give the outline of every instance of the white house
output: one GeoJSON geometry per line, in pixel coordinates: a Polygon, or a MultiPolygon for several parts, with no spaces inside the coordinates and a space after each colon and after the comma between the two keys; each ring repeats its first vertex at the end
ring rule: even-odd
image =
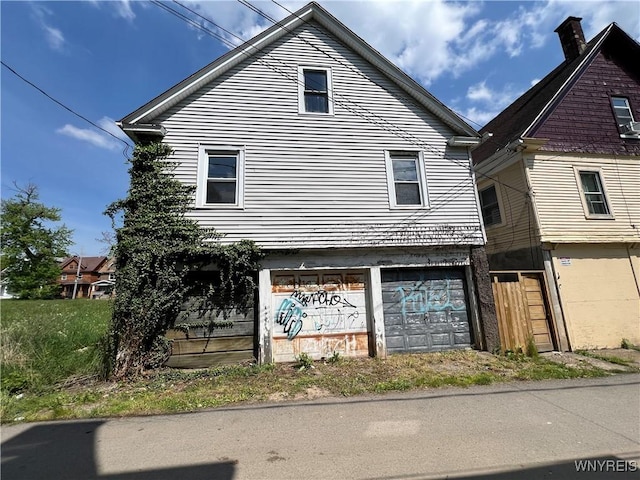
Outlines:
{"type": "Polygon", "coordinates": [[[224,242],[252,239],[269,254],[260,269],[255,354],[261,361],[290,361],[302,351],[317,359],[337,353],[353,356],[475,347],[491,349],[497,345],[497,324],[489,309],[478,308],[477,283],[472,257],[483,258],[485,240],[468,149],[480,141],[479,134],[439,101],[316,3],[312,3],[226,54],[122,119],[118,124],[136,142],[160,139],[174,148],[175,174],[182,182],[198,186],[191,215],[203,226],[212,227],[225,235],[224,242]]]}

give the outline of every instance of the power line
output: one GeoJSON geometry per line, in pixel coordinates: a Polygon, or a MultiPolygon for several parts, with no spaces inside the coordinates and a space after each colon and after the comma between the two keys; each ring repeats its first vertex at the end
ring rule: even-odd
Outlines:
{"type": "MultiPolygon", "coordinates": [[[[434,147],[416,137],[412,134],[389,122],[385,119],[359,105],[345,96],[343,101],[341,96],[332,91],[331,100],[335,103],[342,106],[349,111],[362,118],[367,122],[376,125],[386,131],[422,148],[428,149],[445,159],[471,172],[474,168],[465,162],[447,157],[434,147]],[[364,112],[359,112],[347,103],[351,103],[364,112]]],[[[171,14],[217,39],[230,48],[236,48],[234,44],[219,34],[207,28],[180,12],[157,0],[151,2],[171,14]]],[[[203,20],[239,40],[244,41],[241,37],[178,1],[172,0],[176,4],[203,20]]],[[[387,91],[388,89],[362,74],[306,40],[297,35],[293,35],[297,38],[337,62],[387,91]]],[[[279,26],[288,33],[292,34],[292,32],[274,19],[246,1],[237,0],[244,6],[279,26]]],[[[285,72],[280,71],[272,65],[260,60],[255,60],[259,63],[299,85],[303,83],[297,77],[293,78],[285,72]]],[[[478,175],[489,178],[495,182],[515,190],[524,195],[528,193],[502,182],[496,178],[483,173],[478,173],[478,175]]],[[[288,67],[288,65],[267,53],[264,55],[288,67]]],[[[301,19],[305,25],[309,23],[301,19]]],[[[251,46],[258,51],[257,47],[251,46]]]]}
{"type": "Polygon", "coordinates": [[[53,97],[46,92],[41,88],[20,74],[18,72],[3,61],[0,61],[2,65],[23,81],[37,90],[51,100],[66,110],[105,133],[126,145],[129,149],[134,147],[126,141],[98,125],[87,118],[53,97]]]}
{"type": "MultiPolygon", "coordinates": [[[[472,173],[473,169],[471,165],[467,163],[462,163],[456,159],[448,158],[439,151],[407,132],[392,124],[396,131],[391,130],[379,122],[375,121],[374,117],[379,117],[383,122],[388,123],[385,119],[373,114],[351,100],[346,99],[369,114],[367,118],[363,113],[356,111],[348,105],[338,99],[334,92],[332,100],[341,105],[349,111],[363,118],[366,122],[375,124],[384,130],[398,136],[411,143],[433,151],[440,157],[453,163],[458,165],[472,173]]],[[[236,48],[231,42],[216,32],[214,32],[180,12],[157,0],[154,0],[152,3],[194,27],[206,33],[220,41],[231,48],[236,48]]],[[[410,221],[419,219],[432,214],[453,200],[461,189],[459,184],[437,198],[438,206],[430,209],[424,212],[415,212],[407,218],[402,220],[399,224],[405,224],[410,221]],[[445,197],[449,197],[445,202],[445,197]]],[[[210,19],[204,16],[176,0],[171,0],[176,4],[183,8],[204,21],[211,24],[222,31],[241,41],[244,41],[241,37],[219,25],[210,19]]],[[[294,83],[301,84],[300,80],[296,77],[294,78],[270,64],[257,59],[257,62],[283,76],[294,83]]],[[[310,45],[320,52],[328,56],[343,66],[344,63],[323,51],[323,50],[297,35],[293,35],[297,38],[310,45]]],[[[526,196],[528,193],[504,183],[497,179],[488,175],[480,173],[479,175],[490,178],[497,183],[513,189],[526,196]]],[[[253,6],[247,2],[239,2],[248,8],[259,14],[260,10],[253,6]]],[[[288,65],[267,53],[264,55],[288,67],[288,65]]],[[[371,79],[364,78],[387,91],[389,90],[371,79]]],[[[293,33],[279,23],[276,23],[289,34],[293,33]]],[[[275,20],[269,16],[264,16],[268,20],[275,23],[275,20]]],[[[352,71],[355,71],[348,65],[344,66],[352,71]]],[[[472,181],[471,187],[475,189],[475,185],[472,181]]],[[[362,72],[356,71],[359,75],[363,76],[362,72]]],[[[252,45],[248,45],[257,50],[259,49],[252,45]]],[[[431,204],[437,199],[432,199],[431,204]]],[[[249,57],[250,53],[244,53],[249,57]]],[[[464,179],[462,184],[467,183],[464,179]]],[[[480,223],[477,228],[481,229],[480,223]]],[[[303,20],[306,25],[308,23],[303,20]]]]}

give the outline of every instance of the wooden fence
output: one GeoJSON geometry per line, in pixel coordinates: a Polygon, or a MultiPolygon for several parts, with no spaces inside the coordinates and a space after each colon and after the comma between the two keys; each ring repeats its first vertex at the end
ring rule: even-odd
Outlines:
{"type": "Polygon", "coordinates": [[[539,352],[550,351],[554,349],[554,344],[551,327],[551,320],[544,281],[544,273],[540,271],[490,271],[498,321],[501,344],[503,350],[516,350],[520,348],[525,349],[529,339],[533,338],[539,352]]]}

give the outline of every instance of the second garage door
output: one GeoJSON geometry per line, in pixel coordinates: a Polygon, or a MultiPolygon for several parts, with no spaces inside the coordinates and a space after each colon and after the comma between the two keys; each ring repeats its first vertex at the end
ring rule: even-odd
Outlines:
{"type": "Polygon", "coordinates": [[[463,269],[386,269],[382,271],[382,287],[386,344],[388,353],[411,352],[429,352],[449,349],[471,347],[472,340],[464,275],[463,269]]]}

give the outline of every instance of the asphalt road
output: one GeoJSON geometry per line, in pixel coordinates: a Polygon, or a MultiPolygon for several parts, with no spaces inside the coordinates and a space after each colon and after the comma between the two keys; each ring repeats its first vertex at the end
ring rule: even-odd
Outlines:
{"type": "Polygon", "coordinates": [[[2,427],[2,480],[23,479],[118,479],[190,479],[353,479],[494,478],[505,480],[514,478],[611,479],[640,478],[640,374],[591,379],[513,383],[465,389],[443,389],[379,396],[324,399],[312,402],[263,404],[180,415],[14,425],[2,427]],[[575,461],[588,461],[581,466],[591,472],[579,471],[575,461]]]}

